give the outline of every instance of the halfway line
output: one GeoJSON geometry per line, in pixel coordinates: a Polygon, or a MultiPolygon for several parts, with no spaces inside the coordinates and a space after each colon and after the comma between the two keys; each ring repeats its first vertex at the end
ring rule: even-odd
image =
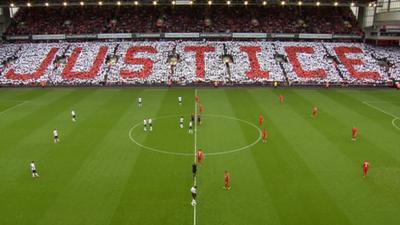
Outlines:
{"type": "MultiPolygon", "coordinates": [[[[194,116],[194,163],[196,163],[196,159],[197,141],[197,103],[195,99],[194,116]]],[[[193,208],[193,225],[196,225],[196,205],[194,205],[193,208]]],[[[197,173],[195,177],[194,175],[194,179],[193,181],[195,187],[197,184],[197,178],[196,180],[197,173]]],[[[195,98],[196,100],[197,93],[197,89],[195,89],[195,98]]]]}

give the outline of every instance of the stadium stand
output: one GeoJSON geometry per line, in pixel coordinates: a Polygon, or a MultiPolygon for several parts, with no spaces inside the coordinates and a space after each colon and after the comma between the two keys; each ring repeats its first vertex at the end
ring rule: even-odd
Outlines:
{"type": "Polygon", "coordinates": [[[15,16],[5,35],[57,34],[79,34],[102,33],[130,33],[139,32],[146,33],[169,32],[206,32],[210,33],[221,32],[256,32],[279,33],[311,33],[348,34],[363,35],[356,19],[349,7],[319,7],[305,6],[301,7],[293,6],[282,7],[278,6],[263,7],[253,6],[244,7],[240,6],[233,7],[219,6],[174,7],[168,6],[150,7],[112,6],[94,6],[90,7],[47,7],[21,8],[15,16]]]}
{"type": "Polygon", "coordinates": [[[290,42],[197,42],[185,41],[169,42],[156,41],[152,42],[97,42],[69,43],[5,44],[1,45],[0,58],[2,62],[0,69],[0,83],[5,86],[10,85],[83,85],[163,85],[171,84],[188,85],[201,83],[212,84],[216,82],[221,85],[226,84],[270,84],[275,81],[292,85],[325,84],[383,85],[392,85],[393,80],[399,80],[400,53],[389,48],[375,47],[359,43],[290,42]]]}

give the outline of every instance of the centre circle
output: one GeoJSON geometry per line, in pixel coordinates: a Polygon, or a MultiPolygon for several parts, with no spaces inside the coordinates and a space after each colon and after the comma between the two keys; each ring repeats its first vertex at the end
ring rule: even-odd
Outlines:
{"type": "Polygon", "coordinates": [[[394,118],[392,121],[392,123],[393,127],[394,127],[399,130],[400,130],[400,126],[396,125],[399,124],[400,124],[400,118],[394,118]]]}
{"type": "Polygon", "coordinates": [[[172,155],[187,156],[193,157],[194,141],[196,135],[196,147],[204,150],[204,155],[208,156],[228,154],[249,149],[261,140],[261,129],[254,124],[246,120],[228,116],[211,114],[205,114],[201,116],[201,124],[197,124],[196,129],[196,134],[190,134],[188,132],[189,115],[183,115],[185,119],[184,124],[184,128],[179,128],[179,121],[180,115],[169,115],[153,118],[153,130],[145,132],[143,128],[143,122],[139,122],[130,128],[128,135],[131,141],[143,149],[155,152],[172,155]],[[145,140],[152,145],[144,144],[145,140]],[[168,146],[171,142],[175,146],[168,146]]]}

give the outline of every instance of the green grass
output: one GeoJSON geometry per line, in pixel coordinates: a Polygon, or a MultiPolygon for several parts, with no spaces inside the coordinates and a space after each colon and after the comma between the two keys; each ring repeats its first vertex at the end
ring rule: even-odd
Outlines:
{"type": "MultiPolygon", "coordinates": [[[[269,137],[268,143],[259,142],[250,148],[235,153],[206,156],[197,180],[199,188],[196,225],[382,225],[400,225],[400,130],[392,125],[393,116],[400,117],[400,95],[396,90],[304,89],[198,89],[198,94],[204,107],[203,124],[197,128],[197,146],[207,153],[221,153],[243,147],[257,140],[260,131],[247,123],[214,115],[241,119],[258,126],[258,116],[263,113],[269,137]],[[231,172],[232,188],[229,192],[222,188],[224,169],[231,172]],[[363,179],[361,165],[364,159],[372,164],[367,178],[363,179]],[[351,142],[351,126],[356,126],[360,132],[357,142],[351,142]],[[311,109],[315,104],[320,110],[318,119],[311,118],[311,109]],[[285,103],[279,104],[277,100],[279,94],[285,95],[285,103]]],[[[185,127],[194,108],[194,89],[0,89],[0,225],[193,225],[193,211],[189,189],[192,184],[191,165],[193,161],[194,137],[178,127],[178,116],[185,115],[185,127]],[[130,132],[133,139],[151,148],[169,151],[168,155],[140,148],[129,139],[129,130],[136,124],[140,124],[130,132]],[[144,134],[142,125],[144,117],[153,117],[154,132],[144,134]],[[33,179],[30,174],[29,163],[35,159],[41,178],[33,179]],[[61,142],[53,145],[51,132],[55,127],[59,130],[61,142]],[[70,112],[73,108],[77,112],[78,122],[71,122],[70,112]],[[137,107],[137,96],[142,96],[144,104],[142,108],[137,107]],[[177,96],[183,96],[184,104],[178,107],[177,96]]],[[[395,122],[400,128],[400,120],[395,122]]]]}

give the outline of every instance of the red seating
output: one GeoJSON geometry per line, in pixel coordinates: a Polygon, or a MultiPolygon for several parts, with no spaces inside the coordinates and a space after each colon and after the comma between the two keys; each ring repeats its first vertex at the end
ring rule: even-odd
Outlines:
{"type": "Polygon", "coordinates": [[[255,6],[228,6],[197,6],[193,7],[185,6],[168,7],[170,6],[148,7],[142,6],[138,7],[128,6],[88,6],[86,7],[42,7],[20,8],[6,34],[11,35],[34,34],[75,34],[98,33],[131,33],[178,32],[256,32],[279,33],[324,33],[347,34],[362,34],[361,30],[358,26],[356,19],[350,9],[346,7],[321,7],[271,6],[267,7],[255,6]]]}
{"type": "Polygon", "coordinates": [[[202,83],[217,83],[256,84],[276,81],[303,84],[310,84],[343,83],[375,85],[400,79],[398,71],[399,67],[400,53],[389,48],[375,47],[357,43],[284,42],[192,42],[188,41],[176,42],[103,42],[69,43],[15,44],[0,45],[0,84],[9,84],[13,85],[39,83],[45,82],[49,84],[60,85],[141,84],[156,84],[179,83],[183,85],[202,83]],[[170,63],[169,57],[173,51],[179,57],[174,64],[170,63]],[[386,62],[389,67],[382,65],[386,62]]]}

